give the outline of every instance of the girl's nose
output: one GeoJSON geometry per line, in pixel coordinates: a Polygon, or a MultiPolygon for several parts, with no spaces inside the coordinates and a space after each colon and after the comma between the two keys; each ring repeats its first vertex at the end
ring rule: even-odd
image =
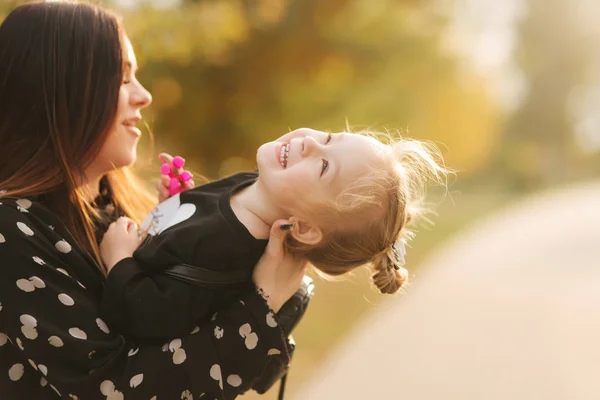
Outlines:
{"type": "Polygon", "coordinates": [[[314,152],[319,150],[320,146],[320,145],[314,138],[310,136],[307,136],[302,139],[302,156],[308,156],[312,154],[314,152]]]}

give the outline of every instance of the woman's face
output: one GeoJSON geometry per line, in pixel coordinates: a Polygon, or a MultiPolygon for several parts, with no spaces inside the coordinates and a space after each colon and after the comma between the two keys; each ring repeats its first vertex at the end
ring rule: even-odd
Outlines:
{"type": "Polygon", "coordinates": [[[135,73],[138,67],[134,51],[128,38],[123,35],[123,82],[120,88],[116,118],[113,126],[97,157],[85,172],[89,180],[103,175],[113,169],[131,165],[136,159],[136,148],[142,132],[136,127],[141,121],[141,110],[151,104],[152,96],[135,77],[135,73]]]}

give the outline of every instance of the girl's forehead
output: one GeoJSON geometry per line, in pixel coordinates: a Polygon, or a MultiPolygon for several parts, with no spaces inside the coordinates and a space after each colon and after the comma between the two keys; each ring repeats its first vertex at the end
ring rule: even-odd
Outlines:
{"type": "Polygon", "coordinates": [[[365,152],[371,151],[377,155],[387,155],[391,151],[391,147],[381,142],[373,137],[355,133],[342,132],[341,134],[347,136],[348,142],[355,146],[363,146],[365,152]]]}

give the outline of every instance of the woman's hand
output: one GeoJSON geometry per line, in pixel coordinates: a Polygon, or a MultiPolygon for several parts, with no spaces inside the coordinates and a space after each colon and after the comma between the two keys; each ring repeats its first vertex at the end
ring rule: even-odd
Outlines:
{"type": "MultiPolygon", "coordinates": [[[[170,183],[171,178],[167,175],[161,173],[161,177],[156,182],[156,187],[158,192],[159,202],[163,202],[171,196],[169,189],[170,183]]],[[[173,157],[167,153],[161,153],[159,157],[162,160],[172,163],[173,157]]],[[[185,190],[195,187],[193,179],[190,179],[185,182],[185,190]]],[[[182,166],[176,170],[179,175],[185,171],[182,166]]]]}
{"type": "Polygon", "coordinates": [[[267,303],[277,313],[282,306],[300,287],[306,271],[307,261],[303,256],[295,255],[285,252],[284,247],[284,241],[291,227],[288,220],[277,220],[271,228],[270,237],[265,252],[258,262],[253,273],[253,280],[256,286],[264,292],[268,299],[267,303]],[[287,230],[281,229],[281,226],[288,226],[287,230]]]}
{"type": "Polygon", "coordinates": [[[121,217],[111,224],[106,232],[100,245],[100,255],[109,272],[113,268],[116,263],[123,259],[131,256],[140,243],[140,239],[138,233],[138,226],[134,221],[126,217],[121,217]]]}

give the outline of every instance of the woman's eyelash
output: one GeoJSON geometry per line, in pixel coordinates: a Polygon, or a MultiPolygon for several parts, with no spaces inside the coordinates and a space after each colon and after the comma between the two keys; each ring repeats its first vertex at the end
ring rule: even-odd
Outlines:
{"type": "Polygon", "coordinates": [[[329,133],[325,143],[327,144],[331,141],[332,137],[332,135],[333,134],[329,133]]]}

